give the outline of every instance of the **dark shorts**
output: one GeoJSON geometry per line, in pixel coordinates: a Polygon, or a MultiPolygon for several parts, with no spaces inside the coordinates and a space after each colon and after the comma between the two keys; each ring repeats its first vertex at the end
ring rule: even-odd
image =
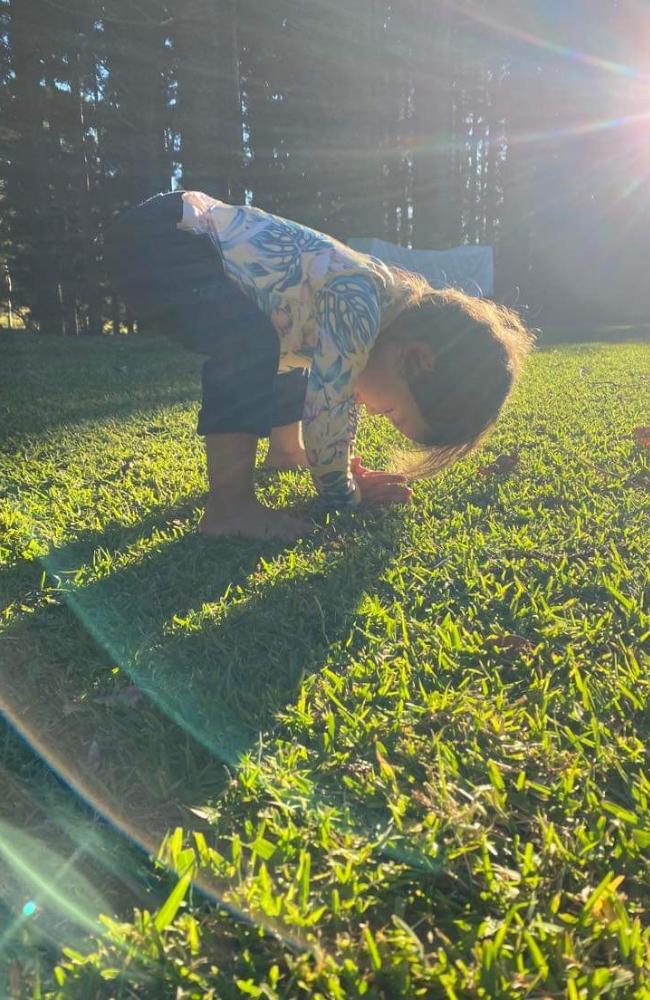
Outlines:
{"type": "Polygon", "coordinates": [[[296,369],[278,375],[280,347],[276,329],[258,307],[225,273],[219,249],[208,237],[178,230],[176,226],[182,217],[182,200],[180,191],[156,195],[125,213],[112,224],[104,239],[104,257],[111,282],[137,319],[168,332],[189,349],[207,355],[202,374],[203,399],[197,428],[199,434],[246,432],[267,438],[273,427],[296,422],[302,417],[308,369],[296,369]]]}

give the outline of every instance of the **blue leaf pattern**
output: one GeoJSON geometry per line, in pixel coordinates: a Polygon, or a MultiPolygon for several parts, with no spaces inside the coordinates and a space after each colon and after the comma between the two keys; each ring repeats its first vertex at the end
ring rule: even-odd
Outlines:
{"type": "Polygon", "coordinates": [[[318,303],[318,312],[321,325],[326,325],[330,329],[333,341],[340,351],[363,349],[364,345],[374,341],[379,322],[379,300],[374,286],[370,286],[367,277],[360,275],[350,275],[333,279],[322,289],[318,303]]]}
{"type": "Polygon", "coordinates": [[[319,322],[319,338],[308,380],[303,421],[303,436],[314,479],[320,492],[329,499],[345,502],[354,497],[354,483],[349,466],[358,417],[351,391],[354,377],[364,368],[378,332],[379,320],[379,296],[374,282],[361,274],[332,277],[321,289],[315,299],[319,322]]]}

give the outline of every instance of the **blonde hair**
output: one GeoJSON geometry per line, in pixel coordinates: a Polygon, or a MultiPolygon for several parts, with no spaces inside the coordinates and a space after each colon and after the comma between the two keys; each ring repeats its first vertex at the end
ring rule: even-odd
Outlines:
{"type": "Polygon", "coordinates": [[[421,275],[390,266],[403,300],[403,308],[395,320],[380,333],[373,350],[390,340],[405,344],[416,341],[429,345],[437,356],[433,370],[418,370],[405,365],[401,370],[431,432],[421,447],[406,449],[394,446],[389,455],[390,470],[402,473],[410,480],[429,478],[474,451],[492,429],[534,343],[534,338],[517,313],[490,300],[471,297],[454,288],[435,290],[421,275]]]}

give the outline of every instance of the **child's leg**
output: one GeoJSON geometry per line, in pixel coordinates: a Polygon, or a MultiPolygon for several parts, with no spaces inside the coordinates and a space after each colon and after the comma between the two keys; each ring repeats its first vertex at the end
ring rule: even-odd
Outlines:
{"type": "Polygon", "coordinates": [[[246,433],[220,433],[205,435],[205,441],[209,490],[204,522],[227,520],[235,513],[256,503],[256,499],[253,473],[258,441],[257,435],[246,433]]]}
{"type": "Polygon", "coordinates": [[[253,476],[258,439],[257,435],[245,433],[224,433],[205,435],[209,488],[205,512],[200,524],[201,533],[214,537],[239,535],[252,538],[277,537],[291,542],[314,529],[313,523],[296,518],[284,512],[265,507],[256,499],[253,476]]]}
{"type": "Polygon", "coordinates": [[[308,462],[302,438],[301,421],[308,374],[308,369],[295,369],[276,374],[273,385],[272,428],[269,447],[263,467],[267,469],[279,469],[308,468],[308,462]]]}
{"type": "Polygon", "coordinates": [[[269,448],[263,466],[264,468],[279,469],[308,468],[308,462],[302,438],[301,421],[273,428],[270,437],[269,448]]]}

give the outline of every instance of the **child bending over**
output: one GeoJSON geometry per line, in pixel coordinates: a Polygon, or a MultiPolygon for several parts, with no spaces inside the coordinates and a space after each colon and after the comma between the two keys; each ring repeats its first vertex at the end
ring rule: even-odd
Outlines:
{"type": "Polygon", "coordinates": [[[456,290],[433,290],[423,278],[351,249],[330,236],[251,206],[233,206],[198,192],[175,192],[156,195],[120,217],[106,234],[104,252],[112,282],[141,323],[150,322],[180,338],[189,347],[208,355],[203,371],[198,433],[205,436],[209,491],[200,531],[210,536],[278,537],[291,541],[314,529],[313,523],[261,505],[255,496],[254,469],[259,437],[270,437],[267,468],[309,467],[322,509],[336,510],[357,505],[408,502],[413,494],[406,481],[430,476],[473,450],[493,425],[532,346],[532,338],[516,314],[489,301],[471,298],[456,290]],[[400,466],[392,474],[365,469],[353,451],[361,403],[369,414],[383,414],[419,449],[400,453],[400,466]]]}

